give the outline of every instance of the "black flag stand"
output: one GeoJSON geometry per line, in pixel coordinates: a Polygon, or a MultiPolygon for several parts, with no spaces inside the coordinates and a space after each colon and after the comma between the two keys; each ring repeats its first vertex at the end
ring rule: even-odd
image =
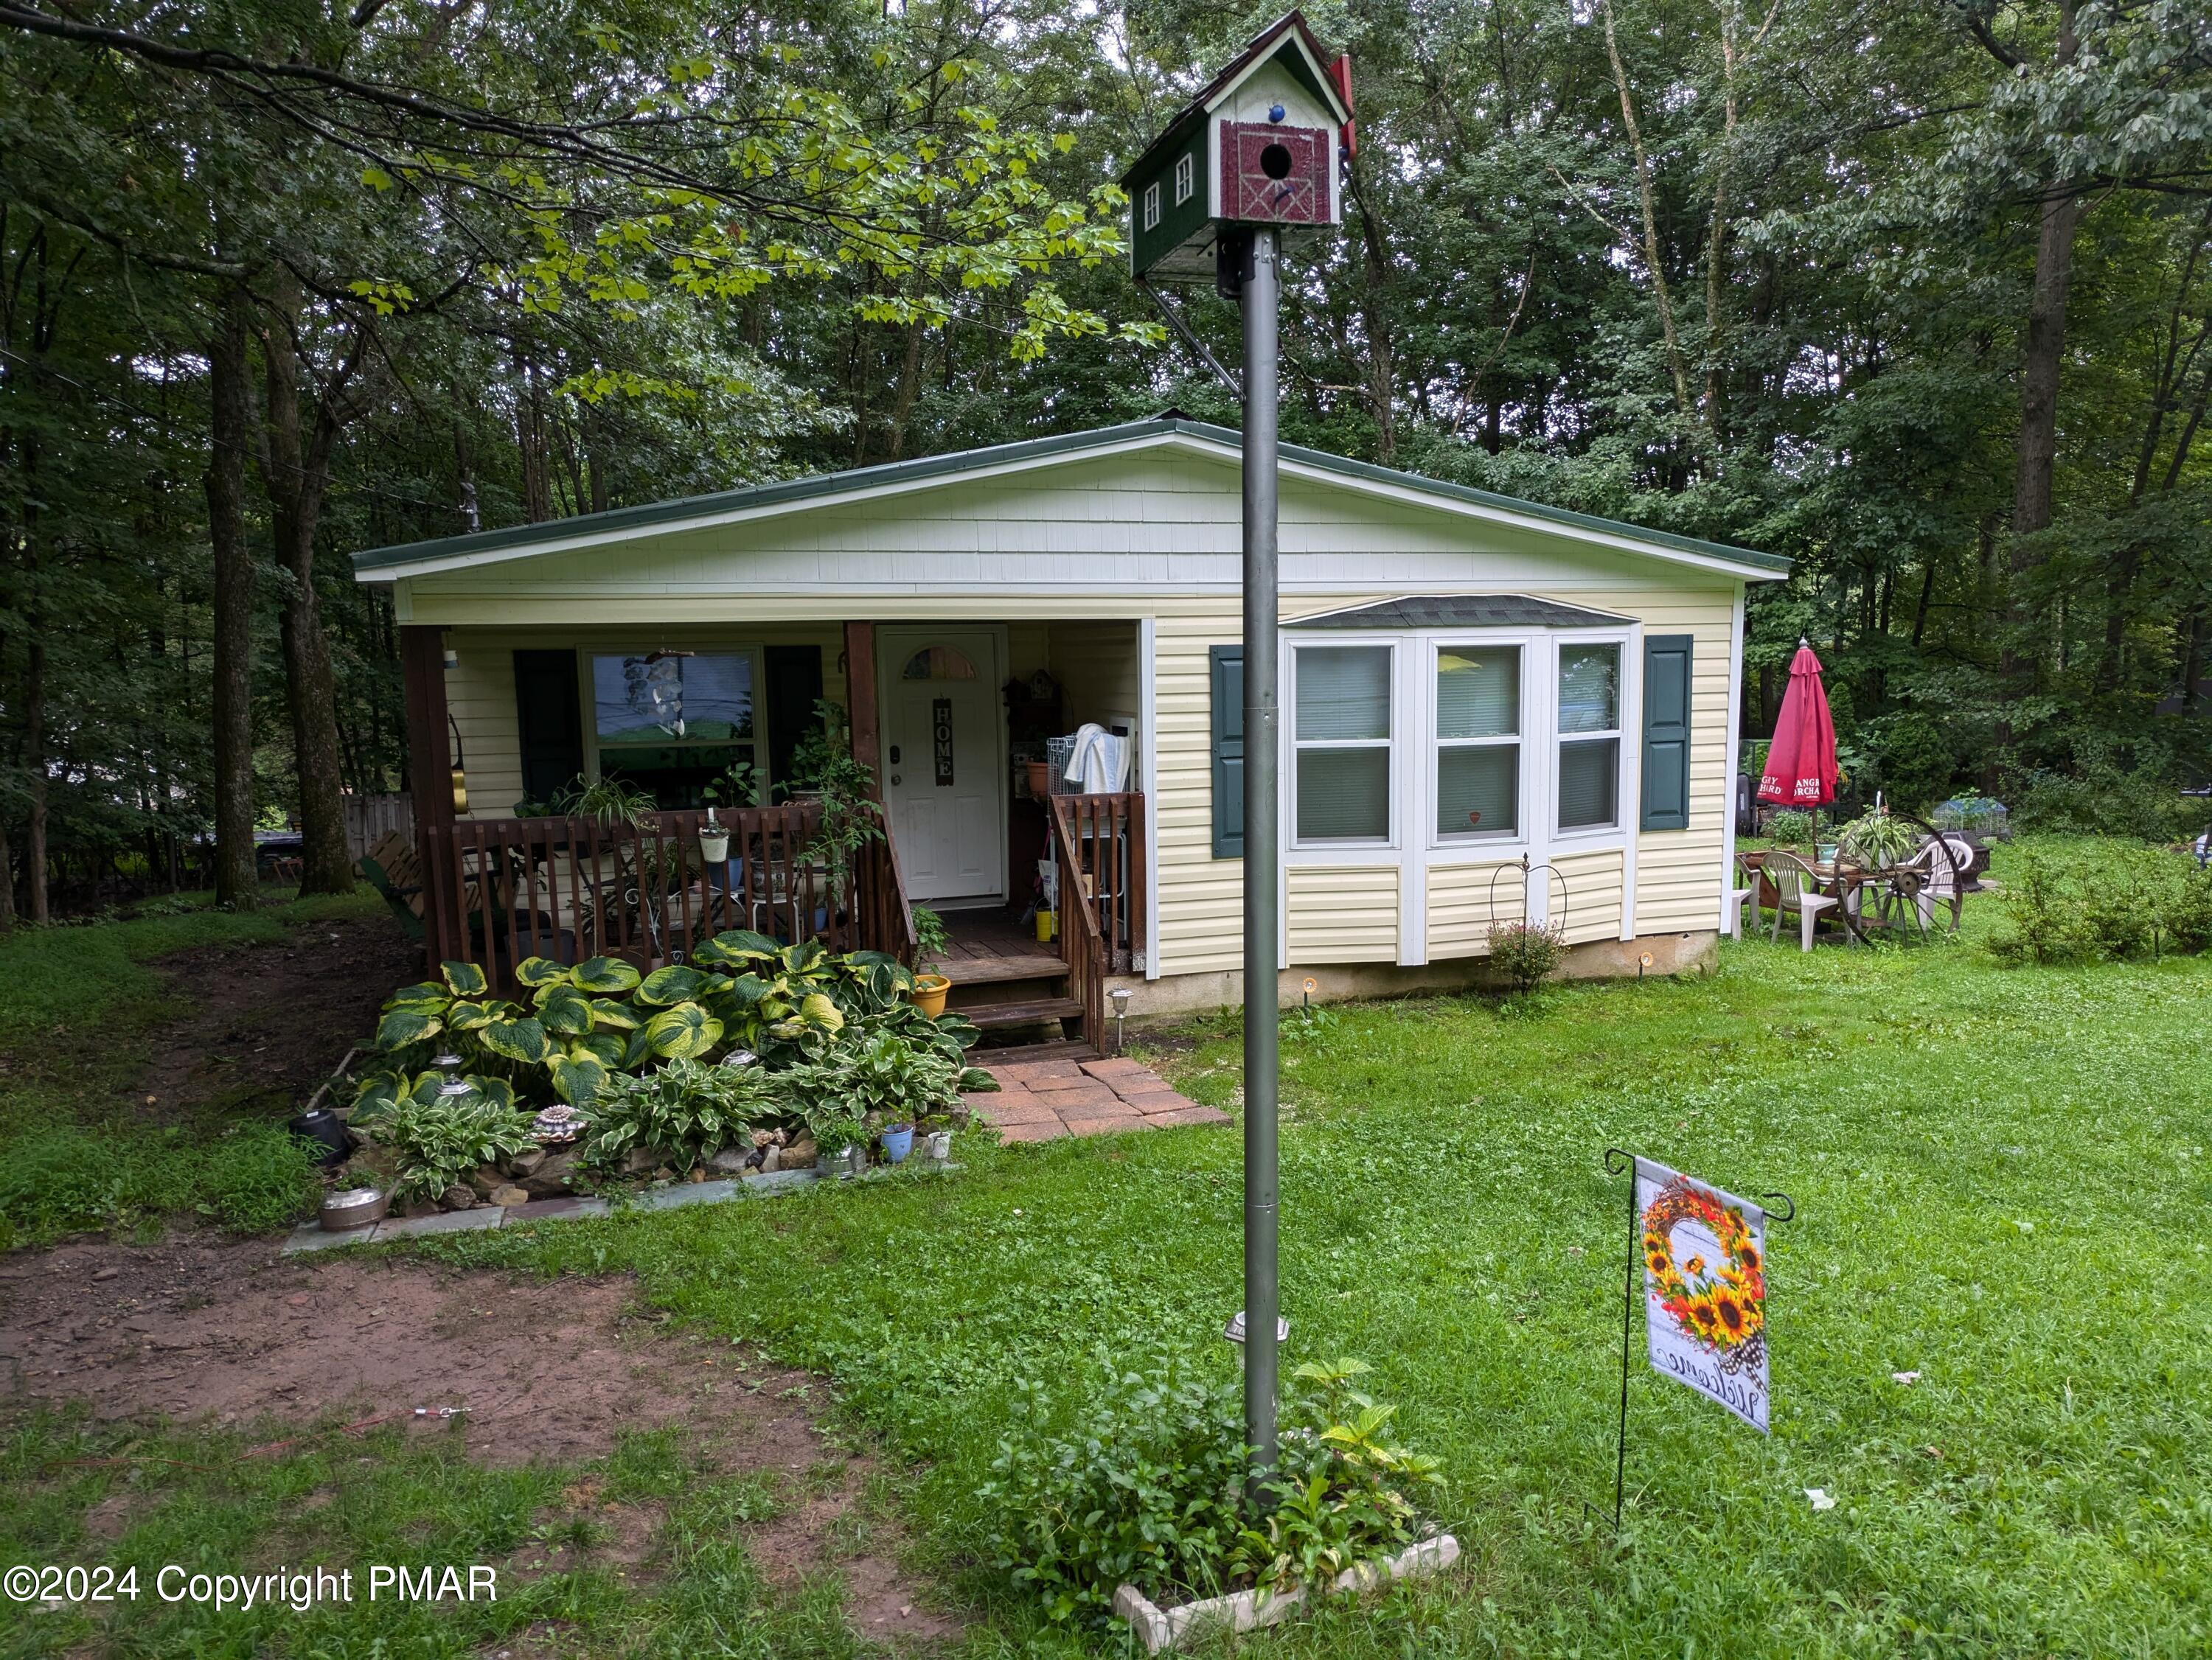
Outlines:
{"type": "MultiPolygon", "coordinates": [[[[1628,1192],[1629,1245],[1625,1287],[1614,1501],[1612,1519],[1613,1530],[1618,1536],[1624,1504],[1627,1419],[1634,1320],[1642,1280],[1640,1222],[1634,1177],[1636,1156],[1616,1148],[1607,1148],[1603,1156],[1608,1176],[1631,1175],[1628,1192]]],[[[1771,1192],[1756,1195],[1762,1202],[1778,1201],[1786,1209],[1765,1209],[1765,1220],[1786,1223],[1795,1219],[1794,1200],[1785,1193],[1771,1192]]],[[[1601,1509],[1583,1501],[1585,1515],[1602,1515],[1601,1509]]]]}

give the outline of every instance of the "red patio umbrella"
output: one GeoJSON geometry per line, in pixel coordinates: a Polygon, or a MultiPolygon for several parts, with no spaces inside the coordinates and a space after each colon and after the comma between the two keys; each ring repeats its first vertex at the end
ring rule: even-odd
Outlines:
{"type": "Polygon", "coordinates": [[[1834,729],[1821,678],[1822,666],[1808,642],[1802,639],[1790,665],[1790,679],[1757,793],[1759,801],[1813,809],[1834,800],[1838,779],[1834,729]]]}

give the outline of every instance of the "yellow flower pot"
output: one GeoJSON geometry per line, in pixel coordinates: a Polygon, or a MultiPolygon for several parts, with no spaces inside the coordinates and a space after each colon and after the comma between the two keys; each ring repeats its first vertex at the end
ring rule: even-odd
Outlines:
{"type": "Polygon", "coordinates": [[[924,973],[918,975],[913,1001],[919,1010],[932,1019],[943,1015],[951,983],[948,978],[939,974],[924,973]]]}

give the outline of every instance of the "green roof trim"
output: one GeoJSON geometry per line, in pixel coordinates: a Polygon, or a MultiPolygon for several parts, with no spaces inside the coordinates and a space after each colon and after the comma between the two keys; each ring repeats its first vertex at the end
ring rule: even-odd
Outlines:
{"type": "MultiPolygon", "coordinates": [[[[510,553],[732,512],[763,509],[1076,454],[1151,438],[1180,434],[1236,449],[1243,441],[1237,430],[1174,415],[744,488],[549,521],[362,550],[352,554],[357,580],[374,580],[385,571],[489,554],[510,553]]],[[[1784,575],[1792,561],[1781,556],[1573,512],[1292,445],[1281,445],[1281,460],[1325,472],[1506,512],[1572,529],[1590,530],[1784,575]]]]}

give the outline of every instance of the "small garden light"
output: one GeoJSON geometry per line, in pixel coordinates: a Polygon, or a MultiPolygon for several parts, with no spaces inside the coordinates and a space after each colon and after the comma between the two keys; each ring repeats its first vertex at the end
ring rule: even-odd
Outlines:
{"type": "Polygon", "coordinates": [[[1113,1005],[1116,1027],[1115,1051],[1117,1055],[1122,1052],[1125,1046],[1123,1025],[1132,993],[1127,987],[1115,987],[1108,993],[1113,1005]]]}
{"type": "MultiPolygon", "coordinates": [[[[1240,1309],[1227,1324],[1223,1334],[1224,1340],[1237,1347],[1241,1368],[1243,1365],[1246,1339],[1246,1312],[1240,1309]]],[[[1289,1328],[1286,1318],[1278,1316],[1276,1322],[1276,1342],[1279,1348],[1286,1342],[1289,1328]]]]}
{"type": "Polygon", "coordinates": [[[463,1063],[461,1057],[449,1051],[434,1057],[432,1064],[446,1073],[445,1080],[439,1087],[440,1098],[452,1100],[465,1097],[473,1093],[472,1087],[459,1075],[459,1069],[463,1063]]]}

